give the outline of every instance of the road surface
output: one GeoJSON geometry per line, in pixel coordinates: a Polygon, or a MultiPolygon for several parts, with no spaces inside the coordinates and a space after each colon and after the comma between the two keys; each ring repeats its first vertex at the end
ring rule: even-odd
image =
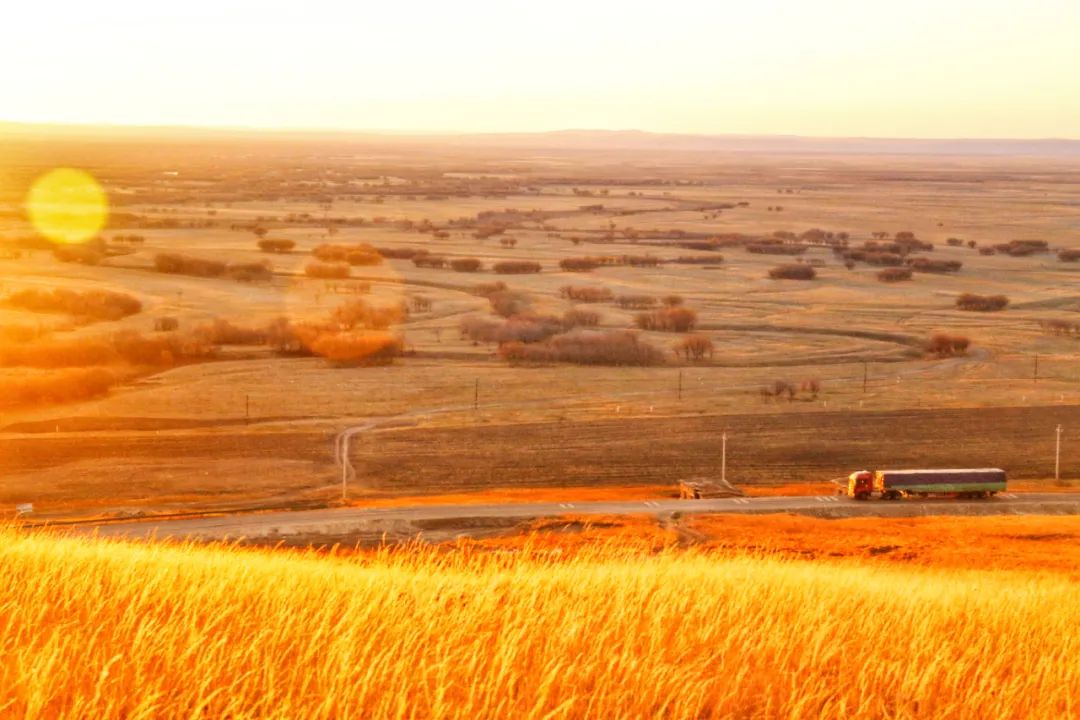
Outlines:
{"type": "Polygon", "coordinates": [[[1080,514],[1080,493],[1007,493],[985,500],[940,499],[885,501],[856,501],[843,496],[799,496],[694,500],[657,499],[653,500],[410,506],[386,508],[343,507],[314,510],[238,514],[223,516],[129,522],[80,526],[77,532],[93,532],[103,537],[156,538],[207,540],[239,539],[256,540],[332,537],[337,538],[360,537],[382,532],[398,535],[418,535],[437,528],[442,532],[497,525],[505,527],[517,521],[574,515],[655,515],[710,513],[764,514],[771,513],[792,513],[831,518],[866,516],[899,517],[942,515],[1039,514],[1080,514]]]}

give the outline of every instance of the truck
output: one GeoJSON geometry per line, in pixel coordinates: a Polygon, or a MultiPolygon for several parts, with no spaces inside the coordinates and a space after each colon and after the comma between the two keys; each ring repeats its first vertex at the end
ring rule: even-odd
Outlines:
{"type": "Polygon", "coordinates": [[[897,500],[904,497],[921,497],[987,498],[1006,489],[1006,474],[1004,470],[995,468],[961,469],[936,469],[862,470],[854,472],[849,475],[845,494],[857,500],[867,500],[875,497],[885,500],[897,500]]]}

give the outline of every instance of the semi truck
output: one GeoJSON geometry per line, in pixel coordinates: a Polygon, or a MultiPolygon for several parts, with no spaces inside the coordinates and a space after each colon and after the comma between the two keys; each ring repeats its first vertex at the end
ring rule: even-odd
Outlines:
{"type": "Polygon", "coordinates": [[[985,498],[1006,490],[1006,474],[1004,470],[993,468],[976,469],[913,469],[868,471],[864,470],[850,473],[845,494],[857,500],[867,500],[875,497],[885,500],[897,500],[904,497],[928,497],[985,498]]]}

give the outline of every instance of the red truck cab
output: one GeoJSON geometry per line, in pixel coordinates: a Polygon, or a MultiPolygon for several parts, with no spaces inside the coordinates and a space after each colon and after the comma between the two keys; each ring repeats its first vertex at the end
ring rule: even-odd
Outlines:
{"type": "Polygon", "coordinates": [[[866,470],[854,472],[849,475],[848,487],[847,492],[848,496],[858,500],[864,500],[868,499],[873,491],[874,472],[866,470]]]}

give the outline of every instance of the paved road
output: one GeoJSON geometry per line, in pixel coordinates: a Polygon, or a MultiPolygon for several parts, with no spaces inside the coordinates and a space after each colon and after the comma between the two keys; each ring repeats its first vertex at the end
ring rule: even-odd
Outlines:
{"type": "Polygon", "coordinates": [[[828,517],[874,516],[895,517],[938,515],[1040,514],[1080,514],[1080,493],[1006,493],[990,499],[969,501],[944,499],[858,502],[842,496],[822,496],[735,498],[700,500],[606,501],[553,503],[415,506],[386,508],[340,508],[287,512],[276,512],[82,526],[78,532],[95,532],[104,537],[159,538],[214,540],[221,539],[269,539],[293,536],[323,536],[344,537],[382,531],[400,533],[421,532],[426,528],[474,527],[493,520],[501,521],[573,515],[666,515],[672,513],[737,513],[741,514],[794,513],[828,517]]]}

